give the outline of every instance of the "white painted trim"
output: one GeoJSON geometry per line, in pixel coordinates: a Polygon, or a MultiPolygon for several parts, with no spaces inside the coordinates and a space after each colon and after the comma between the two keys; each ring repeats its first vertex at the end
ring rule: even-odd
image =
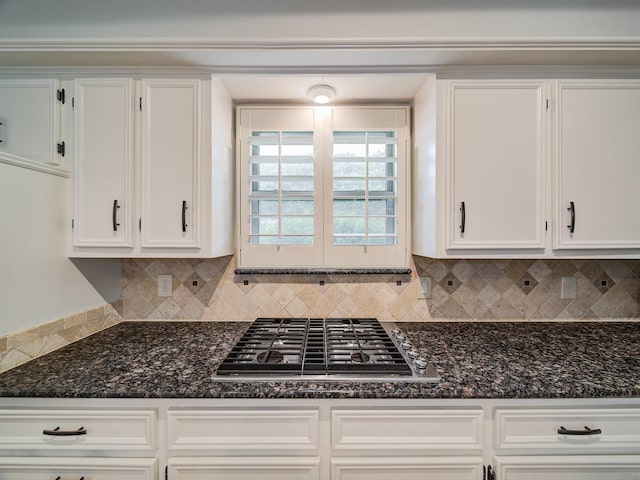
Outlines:
{"type": "Polygon", "coordinates": [[[455,50],[459,49],[474,50],[511,50],[515,49],[524,50],[633,50],[640,49],[640,37],[584,37],[574,40],[564,37],[486,37],[480,40],[476,37],[460,37],[449,39],[422,37],[409,37],[401,39],[376,37],[355,39],[347,37],[343,38],[309,38],[305,39],[286,37],[266,39],[246,38],[182,38],[139,38],[132,37],[115,39],[77,38],[52,38],[38,39],[12,38],[0,39],[0,51],[123,51],[136,52],[152,50],[205,50],[288,49],[297,50],[320,49],[398,49],[455,50]]]}
{"type": "Polygon", "coordinates": [[[35,161],[29,159],[4,152],[0,152],[0,163],[3,163],[44,173],[67,178],[71,178],[71,172],[57,166],[35,161]]]}

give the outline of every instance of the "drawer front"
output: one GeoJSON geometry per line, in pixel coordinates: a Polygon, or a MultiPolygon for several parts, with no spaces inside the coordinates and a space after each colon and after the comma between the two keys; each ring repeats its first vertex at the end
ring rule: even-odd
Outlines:
{"type": "Polygon", "coordinates": [[[0,478],[15,480],[50,480],[56,478],[75,480],[82,478],[93,480],[157,480],[157,461],[153,459],[115,459],[93,458],[67,458],[33,457],[28,458],[20,457],[0,457],[0,478]]]}
{"type": "Polygon", "coordinates": [[[183,455],[192,452],[196,454],[206,453],[214,455],[313,455],[319,452],[319,409],[289,409],[285,411],[276,409],[238,409],[220,408],[216,409],[177,409],[168,411],[168,445],[171,452],[183,455]]]}
{"type": "Polygon", "coordinates": [[[344,453],[364,455],[393,452],[397,455],[440,454],[450,451],[459,454],[463,452],[468,453],[481,451],[482,437],[483,413],[482,409],[447,410],[414,408],[408,409],[384,408],[380,409],[332,409],[332,448],[335,453],[344,453]]]}
{"type": "Polygon", "coordinates": [[[332,480],[463,480],[476,480],[482,477],[482,457],[448,457],[426,458],[387,459],[381,458],[353,458],[337,459],[332,461],[332,480]]]}
{"type": "Polygon", "coordinates": [[[640,409],[628,408],[609,408],[579,409],[497,409],[495,413],[495,430],[494,445],[497,450],[512,453],[588,453],[640,453],[640,409]],[[577,434],[587,432],[586,426],[593,434],[577,434]],[[559,434],[562,427],[567,430],[559,434]]]}
{"type": "Polygon", "coordinates": [[[82,410],[62,408],[58,409],[0,409],[0,451],[34,450],[69,451],[120,451],[124,454],[141,456],[146,452],[153,452],[156,448],[157,414],[156,410],[82,410]],[[73,435],[62,435],[65,433],[76,433],[73,435]]]}
{"type": "Polygon", "coordinates": [[[230,458],[214,458],[182,457],[168,460],[168,478],[176,480],[249,480],[263,479],[274,480],[320,480],[319,471],[319,458],[315,457],[307,458],[266,457],[260,458],[240,457],[230,458]]]}
{"type": "Polygon", "coordinates": [[[563,456],[496,457],[496,478],[503,480],[533,480],[542,479],[565,480],[633,480],[640,479],[640,456],[625,455],[563,456]]]}

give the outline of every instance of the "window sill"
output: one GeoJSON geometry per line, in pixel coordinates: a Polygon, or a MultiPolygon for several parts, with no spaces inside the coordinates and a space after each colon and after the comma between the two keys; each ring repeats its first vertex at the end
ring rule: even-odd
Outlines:
{"type": "Polygon", "coordinates": [[[386,275],[391,274],[406,275],[412,272],[410,268],[345,268],[341,269],[337,268],[290,268],[238,268],[233,271],[238,275],[280,275],[299,274],[303,275],[318,274],[325,274],[329,275],[340,274],[356,275],[363,274],[375,274],[386,275]]]}

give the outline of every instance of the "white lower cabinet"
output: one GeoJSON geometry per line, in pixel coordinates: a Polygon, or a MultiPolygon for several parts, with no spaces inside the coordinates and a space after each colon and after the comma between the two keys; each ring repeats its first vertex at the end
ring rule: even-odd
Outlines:
{"type": "Polygon", "coordinates": [[[482,457],[438,457],[431,458],[412,457],[408,458],[362,458],[334,459],[331,463],[331,480],[479,480],[483,474],[482,457]]]}
{"type": "Polygon", "coordinates": [[[483,433],[483,410],[479,408],[448,408],[388,406],[384,407],[358,408],[341,407],[331,409],[331,480],[381,480],[385,479],[408,480],[469,480],[481,478],[483,460],[482,455],[483,433]]]}
{"type": "Polygon", "coordinates": [[[448,453],[455,454],[478,454],[482,453],[483,431],[483,410],[479,408],[467,409],[447,409],[387,407],[383,408],[333,408],[331,413],[332,452],[336,454],[363,455],[428,455],[448,453]]]}
{"type": "Polygon", "coordinates": [[[248,456],[263,455],[281,455],[294,456],[319,454],[319,408],[298,408],[292,407],[285,410],[274,408],[216,408],[194,409],[168,409],[167,416],[168,448],[171,454],[180,455],[191,454],[248,456]]]}
{"type": "Polygon", "coordinates": [[[390,401],[371,408],[359,402],[309,400],[308,407],[301,403],[275,405],[264,400],[265,407],[247,406],[234,406],[215,408],[169,408],[167,412],[168,466],[169,479],[191,480],[216,479],[248,480],[256,478],[304,480],[375,479],[479,479],[482,472],[483,412],[481,408],[435,408],[390,401]]]}
{"type": "Polygon", "coordinates": [[[46,457],[42,458],[24,457],[10,457],[4,458],[0,457],[0,479],[23,480],[43,480],[62,479],[109,480],[121,479],[136,480],[157,480],[157,459],[120,459],[98,458],[66,458],[46,457]]]}
{"type": "Polygon", "coordinates": [[[0,451],[14,453],[26,450],[34,452],[46,451],[63,453],[100,451],[105,452],[128,452],[153,453],[157,448],[157,413],[153,410],[104,410],[57,408],[0,408],[0,451]]]}
{"type": "Polygon", "coordinates": [[[0,479],[99,480],[111,478],[141,480],[365,480],[596,480],[640,480],[640,399],[348,399],[22,399],[0,398],[0,479]]]}
{"type": "Polygon", "coordinates": [[[626,406],[593,408],[560,406],[559,408],[497,408],[494,413],[494,450],[498,455],[494,461],[498,480],[525,480],[547,478],[562,480],[584,479],[640,480],[640,409],[626,406]]]}
{"type": "Polygon", "coordinates": [[[270,406],[260,407],[255,404],[251,406],[234,406],[194,408],[168,408],[167,416],[168,477],[172,480],[252,480],[257,478],[271,480],[319,480],[326,477],[320,476],[320,407],[316,405],[304,406],[270,406]]]}
{"type": "Polygon", "coordinates": [[[291,458],[287,457],[223,457],[217,458],[201,457],[171,458],[168,464],[168,478],[172,480],[245,480],[320,480],[318,457],[291,458]]]}
{"type": "Polygon", "coordinates": [[[640,408],[562,408],[520,409],[500,408],[495,411],[494,447],[499,451],[514,454],[571,454],[640,453],[640,408]]]}
{"type": "Polygon", "coordinates": [[[158,446],[159,442],[157,408],[120,406],[118,401],[110,401],[114,406],[96,408],[97,400],[86,400],[78,404],[72,400],[50,399],[0,399],[0,479],[23,480],[57,479],[64,480],[108,480],[112,479],[155,480],[159,478],[158,446]]]}
{"type": "Polygon", "coordinates": [[[567,456],[560,455],[558,456],[530,456],[496,457],[496,480],[537,480],[542,479],[569,480],[640,480],[640,455],[601,455],[589,456],[585,455],[567,456]]]}

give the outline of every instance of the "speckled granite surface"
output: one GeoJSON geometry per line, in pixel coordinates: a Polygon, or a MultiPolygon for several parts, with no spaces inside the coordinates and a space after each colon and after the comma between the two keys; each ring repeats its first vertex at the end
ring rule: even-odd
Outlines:
{"type": "Polygon", "coordinates": [[[408,323],[399,325],[418,349],[429,358],[443,378],[437,385],[408,382],[386,383],[333,381],[329,382],[290,381],[282,382],[217,382],[214,377],[217,365],[249,325],[242,322],[125,322],[0,375],[0,397],[194,398],[543,398],[618,397],[640,396],[640,323],[408,323]]]}

